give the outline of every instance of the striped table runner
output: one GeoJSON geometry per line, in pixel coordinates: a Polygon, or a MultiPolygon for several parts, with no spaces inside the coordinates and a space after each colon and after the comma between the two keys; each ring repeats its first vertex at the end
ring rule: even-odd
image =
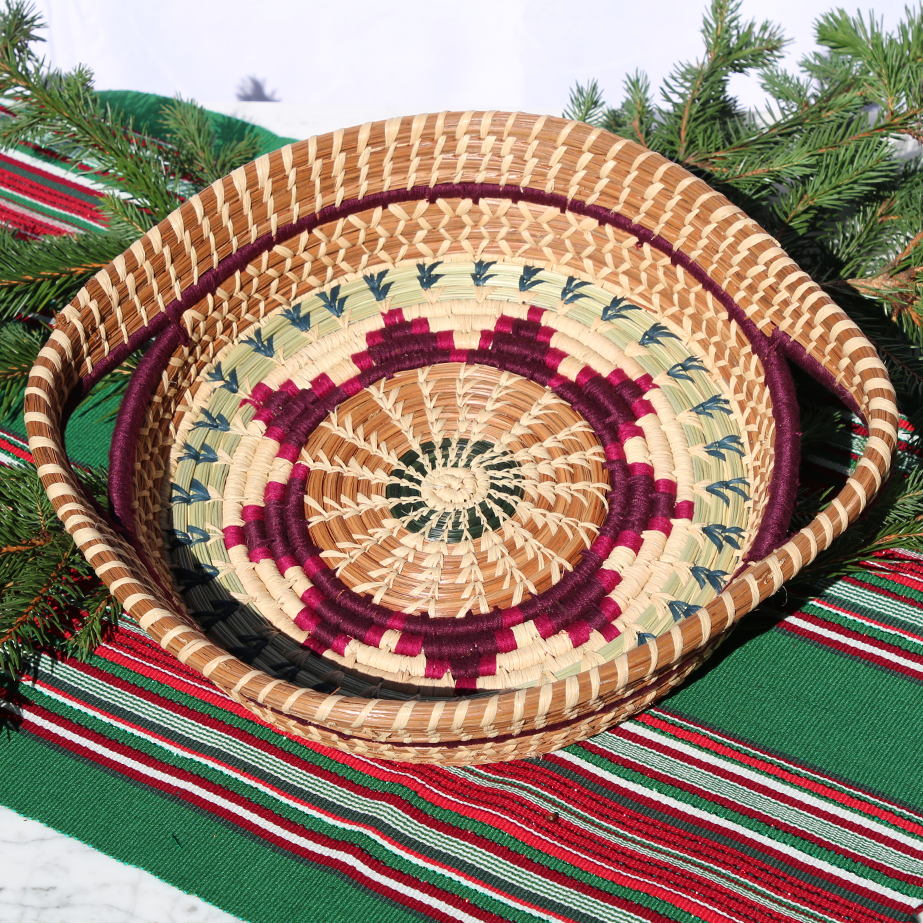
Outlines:
{"type": "MultiPolygon", "coordinates": [[[[128,620],[88,663],[42,661],[33,684],[24,684],[18,728],[0,741],[0,801],[255,923],[435,920],[468,921],[688,921],[802,923],[914,920],[923,903],[923,559],[900,552],[889,557],[889,570],[836,581],[797,613],[754,612],[694,679],[658,707],[617,729],[545,758],[464,770],[372,762],[292,741],[265,727],[158,648],[128,620]]],[[[100,226],[90,189],[34,155],[4,155],[0,164],[0,219],[29,235],[100,226]]],[[[88,415],[74,421],[74,460],[100,463],[111,426],[88,415]]],[[[846,469],[864,435],[857,426],[850,444],[829,447],[805,469],[818,482],[846,469]]],[[[0,464],[29,464],[21,423],[11,421],[0,435],[0,464]]]]}

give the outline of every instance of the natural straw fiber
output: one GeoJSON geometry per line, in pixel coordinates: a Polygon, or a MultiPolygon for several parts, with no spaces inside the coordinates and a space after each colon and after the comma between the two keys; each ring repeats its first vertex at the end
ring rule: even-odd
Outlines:
{"type": "Polygon", "coordinates": [[[888,473],[897,417],[885,369],[860,331],[753,221],[700,181],[652,152],[584,124],[520,114],[468,112],[395,119],[312,139],[261,158],[193,198],[96,277],[61,315],[29,381],[26,419],[43,483],[76,541],[126,608],[160,644],[281,731],[382,758],[464,764],[538,755],[591,735],[645,707],[682,680],[740,618],[811,560],[857,517],[888,473]],[[827,510],[794,536],[787,534],[797,480],[799,418],[787,362],[798,362],[865,419],[871,435],[855,473],[827,510]],[[112,445],[109,483],[115,520],[111,523],[83,497],[63,452],[63,431],[69,411],[98,379],[153,336],[123,402],[112,445]]]}

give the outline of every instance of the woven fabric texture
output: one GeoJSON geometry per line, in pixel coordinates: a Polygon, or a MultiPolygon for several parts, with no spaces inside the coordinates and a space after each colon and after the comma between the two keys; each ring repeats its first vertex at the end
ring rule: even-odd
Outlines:
{"type": "MultiPolygon", "coordinates": [[[[923,774],[914,760],[923,731],[923,560],[898,553],[889,576],[869,574],[836,582],[795,615],[761,611],[750,615],[695,679],[660,705],[617,729],[545,758],[471,768],[386,764],[291,740],[260,723],[126,622],[87,664],[42,662],[34,684],[25,686],[21,726],[0,741],[0,800],[14,809],[64,831],[255,923],[362,920],[759,921],[906,921],[923,908],[923,774]]],[[[826,483],[847,473],[867,435],[857,425],[849,438],[805,460],[803,475],[826,483]]],[[[75,461],[97,463],[112,426],[87,413],[72,422],[68,447],[75,461]]],[[[0,435],[0,464],[29,461],[21,426],[14,421],[0,435]]]]}

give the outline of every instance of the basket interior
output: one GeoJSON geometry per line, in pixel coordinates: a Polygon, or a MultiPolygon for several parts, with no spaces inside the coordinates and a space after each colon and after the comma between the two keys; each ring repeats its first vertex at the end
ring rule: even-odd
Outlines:
{"type": "MultiPolygon", "coordinates": [[[[136,531],[162,582],[215,642],[256,668],[300,686],[358,696],[435,698],[532,686],[579,673],[643,644],[715,597],[746,558],[765,514],[774,460],[775,422],[759,359],[738,327],[704,291],[682,286],[672,263],[598,228],[584,231],[592,272],[483,252],[474,261],[459,242],[438,260],[372,262],[360,240],[339,262],[367,264],[318,287],[309,270],[317,263],[316,239],[273,250],[258,277],[201,315],[202,330],[163,380],[142,427],[135,478],[136,531]],[[324,389],[346,387],[336,406],[320,412],[324,389]]],[[[515,236],[507,223],[497,246],[515,236]]]]}

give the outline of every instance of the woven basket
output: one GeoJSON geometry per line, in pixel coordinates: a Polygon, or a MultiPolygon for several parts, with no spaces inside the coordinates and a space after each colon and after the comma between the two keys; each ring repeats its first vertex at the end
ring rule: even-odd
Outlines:
{"type": "Polygon", "coordinates": [[[462,765],[534,756],[591,736],[648,705],[683,679],[739,619],[807,564],[860,514],[888,472],[898,422],[891,384],[873,348],[858,329],[751,219],[698,179],[653,152],[584,124],[520,114],[466,112],[393,119],[311,139],[258,159],[194,197],[96,276],[60,316],[28,382],[25,417],[42,481],[73,538],[126,609],[160,644],[273,726],[311,741],[382,758],[462,765]],[[797,479],[799,425],[788,361],[799,363],[865,419],[870,436],[855,472],[824,513],[794,536],[787,534],[797,479]],[[152,338],[121,406],[110,457],[111,520],[82,493],[63,449],[68,413],[97,380],[152,338]]]}

